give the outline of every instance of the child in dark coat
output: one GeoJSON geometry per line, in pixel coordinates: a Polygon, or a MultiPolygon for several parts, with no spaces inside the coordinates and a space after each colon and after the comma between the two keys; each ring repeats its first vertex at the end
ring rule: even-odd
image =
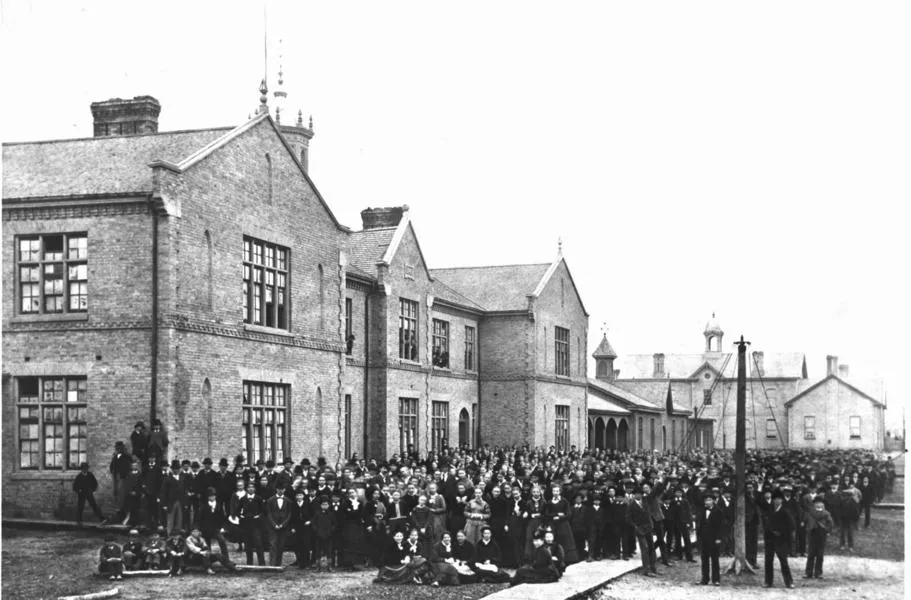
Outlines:
{"type": "Polygon", "coordinates": [[[169,537],[166,543],[167,556],[170,562],[170,568],[169,577],[175,577],[183,573],[183,562],[187,551],[185,539],[186,533],[182,529],[169,537]]]}
{"type": "Polygon", "coordinates": [[[166,548],[165,541],[161,536],[164,532],[164,528],[159,526],[158,530],[152,532],[144,548],[146,565],[149,569],[156,570],[160,570],[164,563],[166,556],[166,548]]]}
{"type": "Polygon", "coordinates": [[[99,573],[103,575],[109,575],[110,580],[122,579],[123,564],[121,547],[115,542],[115,538],[112,534],[105,537],[105,542],[100,551],[99,573]]]}
{"type": "Polygon", "coordinates": [[[808,544],[807,559],[804,578],[822,578],[823,560],[827,535],[834,529],[834,522],[830,514],[825,508],[824,498],[818,495],[814,500],[811,508],[805,516],[808,544]]]}
{"type": "Polygon", "coordinates": [[[144,552],[142,540],[140,539],[138,530],[134,529],[129,531],[129,538],[127,542],[123,547],[122,557],[123,559],[123,566],[125,570],[138,570],[142,568],[144,564],[144,552]]]}
{"type": "Polygon", "coordinates": [[[320,501],[320,508],[314,515],[312,519],[312,527],[314,548],[313,549],[313,560],[317,563],[319,572],[323,569],[324,564],[330,572],[332,570],[331,561],[333,554],[333,540],[336,529],[336,520],[335,513],[330,508],[328,498],[323,497],[320,501]]]}

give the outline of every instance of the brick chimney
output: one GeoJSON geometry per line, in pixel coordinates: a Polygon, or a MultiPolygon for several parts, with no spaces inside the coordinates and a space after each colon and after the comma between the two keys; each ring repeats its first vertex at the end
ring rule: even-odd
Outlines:
{"type": "Polygon", "coordinates": [[[94,121],[94,137],[158,133],[158,117],[162,107],[156,98],[149,96],[138,96],[131,99],[114,98],[106,101],[91,103],[91,109],[94,121]]]}
{"type": "Polygon", "coordinates": [[[846,364],[840,364],[838,367],[838,376],[843,379],[847,379],[849,376],[849,366],[846,364]]]}
{"type": "Polygon", "coordinates": [[[665,364],[664,366],[665,355],[662,353],[656,353],[653,355],[654,363],[654,369],[653,378],[665,378],[665,364]]]}
{"type": "Polygon", "coordinates": [[[838,375],[838,357],[833,355],[827,355],[827,376],[834,375],[838,375]]]}
{"type": "Polygon", "coordinates": [[[391,207],[369,208],[361,211],[362,222],[364,230],[381,228],[394,227],[398,225],[404,213],[408,211],[409,206],[405,205],[400,207],[391,207]]]}

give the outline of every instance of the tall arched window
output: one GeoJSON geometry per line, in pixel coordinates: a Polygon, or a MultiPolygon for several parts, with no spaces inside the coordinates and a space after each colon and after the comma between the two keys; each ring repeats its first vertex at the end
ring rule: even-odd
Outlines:
{"type": "Polygon", "coordinates": [[[325,300],[324,277],[323,266],[320,264],[317,269],[319,302],[319,327],[322,331],[325,327],[325,300]]]}
{"type": "Polygon", "coordinates": [[[206,283],[207,287],[206,292],[206,306],[208,310],[213,310],[213,246],[210,231],[206,230],[204,234],[206,246],[206,283]]]}
{"type": "Polygon", "coordinates": [[[266,152],[265,156],[266,166],[267,194],[267,203],[272,205],[273,201],[273,169],[272,160],[270,154],[266,152]]]}

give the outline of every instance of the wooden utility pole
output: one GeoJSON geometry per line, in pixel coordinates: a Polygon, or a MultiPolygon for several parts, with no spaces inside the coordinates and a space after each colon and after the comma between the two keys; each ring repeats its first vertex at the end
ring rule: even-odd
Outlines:
{"type": "Polygon", "coordinates": [[[734,558],[727,572],[739,575],[745,572],[752,574],[753,570],[746,561],[745,536],[745,513],[746,509],[745,490],[745,475],[746,431],[745,421],[746,411],[746,350],[749,343],[741,336],[740,341],[735,343],[738,347],[737,396],[736,416],[735,467],[736,494],[735,505],[734,540],[734,558]]]}

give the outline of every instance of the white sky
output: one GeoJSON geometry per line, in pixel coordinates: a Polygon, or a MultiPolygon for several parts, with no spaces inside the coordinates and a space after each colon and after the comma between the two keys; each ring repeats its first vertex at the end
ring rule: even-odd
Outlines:
{"type": "MultiPolygon", "coordinates": [[[[290,108],[315,116],[309,173],[341,222],[359,229],[359,211],[368,206],[409,205],[430,267],[551,261],[562,236],[566,258],[590,315],[590,354],[606,321],[611,342],[620,354],[703,351],[702,327],[714,310],[725,329],[727,351],[742,332],[757,350],[806,352],[811,380],[825,375],[825,354],[836,354],[858,377],[879,374],[888,386],[887,427],[901,428],[900,408],[911,391],[907,370],[908,224],[911,107],[911,4],[904,2],[826,2],[457,2],[268,2],[270,91],[274,91],[280,38],[290,108]]],[[[0,130],[7,141],[91,136],[90,101],[149,94],[162,101],[161,131],[241,124],[256,109],[263,70],[263,11],[261,2],[114,2],[1,0],[3,83],[0,130]]]]}

